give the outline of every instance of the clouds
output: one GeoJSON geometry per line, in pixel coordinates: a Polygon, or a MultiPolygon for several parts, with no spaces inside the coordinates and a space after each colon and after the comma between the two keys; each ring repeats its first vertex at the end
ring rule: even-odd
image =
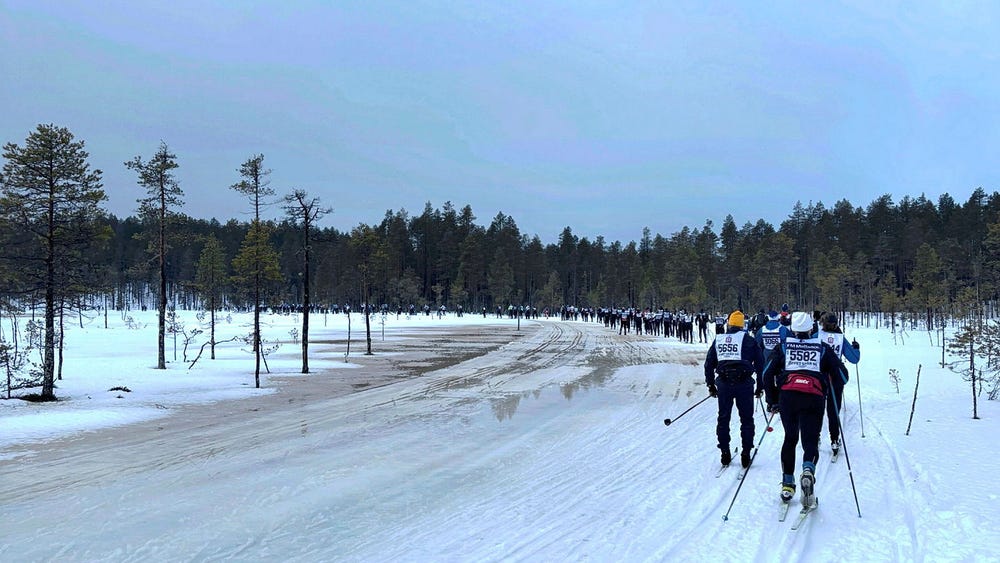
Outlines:
{"type": "Polygon", "coordinates": [[[583,236],[637,240],[644,225],[665,234],[733,213],[738,221],[781,221],[797,199],[866,203],[880,193],[937,195],[948,190],[959,199],[979,185],[995,190],[998,131],[996,8],[971,4],[941,6],[844,3],[821,10],[798,6],[737,7],[691,2],[661,6],[545,3],[489,5],[371,2],[344,5],[313,2],[208,6],[182,2],[160,7],[126,4],[96,11],[90,3],[9,2],[0,26],[6,44],[0,56],[0,73],[19,77],[0,96],[12,117],[0,125],[1,140],[19,142],[38,122],[57,122],[87,141],[95,166],[104,169],[112,211],[127,215],[132,208],[134,181],[118,163],[166,141],[178,155],[191,215],[220,208],[239,163],[252,153],[266,154],[276,190],[300,188],[352,211],[329,218],[339,228],[380,220],[386,208],[420,210],[425,202],[470,204],[479,216],[513,214],[522,230],[552,242],[566,224],[583,236]]]}

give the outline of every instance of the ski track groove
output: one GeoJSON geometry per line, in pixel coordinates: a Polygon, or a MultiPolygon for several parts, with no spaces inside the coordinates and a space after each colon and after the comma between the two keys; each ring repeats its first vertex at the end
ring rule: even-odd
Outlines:
{"type": "Polygon", "coordinates": [[[898,555],[912,559],[915,553],[921,553],[923,543],[917,530],[917,524],[912,510],[913,500],[912,495],[907,492],[909,487],[903,475],[902,465],[897,452],[885,437],[882,430],[878,424],[872,424],[880,442],[883,446],[882,450],[888,453],[888,459],[892,465],[892,474],[899,488],[899,492],[905,495],[911,502],[897,503],[902,508],[903,518],[909,531],[910,543],[909,553],[898,555]]]}

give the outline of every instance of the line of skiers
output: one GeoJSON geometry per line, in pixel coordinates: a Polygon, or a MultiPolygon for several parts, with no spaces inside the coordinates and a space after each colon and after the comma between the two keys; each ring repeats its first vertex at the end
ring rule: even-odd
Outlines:
{"type": "Polygon", "coordinates": [[[819,445],[825,412],[829,420],[829,432],[833,454],[839,454],[841,432],[839,413],[849,373],[842,360],[856,364],[860,359],[859,345],[856,340],[847,345],[835,313],[791,312],[786,303],[781,312],[773,311],[748,320],[741,310],[733,311],[727,318],[725,332],[717,335],[706,356],[704,372],[709,394],[718,399],[717,437],[723,466],[731,464],[730,421],[734,403],[740,419],[741,465],[746,469],[751,463],[755,431],[754,416],[754,398],[765,398],[768,412],[780,415],[784,434],[781,455],[782,478],[780,495],[783,502],[788,502],[796,495],[795,458],[800,439],[803,453],[799,484],[804,507],[815,506],[816,465],[819,458],[819,445]]]}

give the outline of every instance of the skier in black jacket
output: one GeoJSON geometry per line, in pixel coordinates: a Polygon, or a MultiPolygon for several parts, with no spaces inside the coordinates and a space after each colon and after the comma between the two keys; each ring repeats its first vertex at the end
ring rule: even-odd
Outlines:
{"type": "Polygon", "coordinates": [[[705,378],[710,395],[718,398],[717,436],[722,465],[729,465],[732,457],[730,446],[730,421],[734,401],[737,408],[740,420],[740,433],[742,449],[741,466],[749,468],[755,430],[754,421],[754,396],[760,397],[764,391],[761,376],[763,372],[763,355],[754,338],[743,330],[745,318],[742,312],[738,310],[729,315],[727,332],[716,336],[715,341],[708,351],[704,367],[705,378]]]}
{"type": "Polygon", "coordinates": [[[816,468],[819,456],[819,443],[825,409],[825,401],[830,388],[830,378],[839,378],[846,370],[837,353],[811,333],[813,322],[811,315],[804,312],[796,312],[791,315],[791,333],[783,344],[774,349],[765,368],[764,377],[769,412],[779,412],[785,436],[781,451],[782,479],[781,500],[788,503],[795,494],[795,480],[794,471],[797,446],[801,435],[803,455],[801,480],[802,505],[813,508],[816,502],[814,491],[816,468]]]}

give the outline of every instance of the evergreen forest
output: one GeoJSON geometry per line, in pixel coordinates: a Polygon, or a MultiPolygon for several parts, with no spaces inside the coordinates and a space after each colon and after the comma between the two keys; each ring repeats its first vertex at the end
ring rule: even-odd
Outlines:
{"type": "Polygon", "coordinates": [[[379,224],[360,224],[348,233],[322,226],[323,200],[301,192],[284,194],[268,185],[263,155],[253,155],[233,176],[233,206],[257,212],[251,220],[193,218],[179,212],[184,196],[171,172],[181,164],[165,144],[147,161],[138,156],[123,165],[136,170],[138,214],[121,218],[105,212],[100,170],[92,170],[83,144],[64,128],[41,124],[23,144],[5,144],[0,196],[1,247],[0,293],[6,306],[22,309],[49,299],[65,307],[125,309],[155,307],[161,295],[170,308],[244,308],[254,301],[250,286],[258,286],[262,303],[274,307],[327,306],[449,307],[472,311],[517,305],[555,309],[562,307],[624,307],[717,312],[740,306],[751,311],[790,303],[795,309],[903,313],[932,327],[935,319],[989,313],[1000,287],[1000,194],[978,188],[963,202],[944,194],[934,202],[920,194],[895,201],[887,194],[866,202],[789,202],[789,216],[778,225],[732,213],[718,227],[710,221],[666,234],[649,225],[636,242],[577,237],[568,225],[554,242],[520,231],[514,217],[491,209],[492,218],[481,221],[470,206],[427,203],[419,213],[389,209],[379,224]],[[284,220],[260,220],[260,205],[280,205],[287,211],[284,220]]]}

